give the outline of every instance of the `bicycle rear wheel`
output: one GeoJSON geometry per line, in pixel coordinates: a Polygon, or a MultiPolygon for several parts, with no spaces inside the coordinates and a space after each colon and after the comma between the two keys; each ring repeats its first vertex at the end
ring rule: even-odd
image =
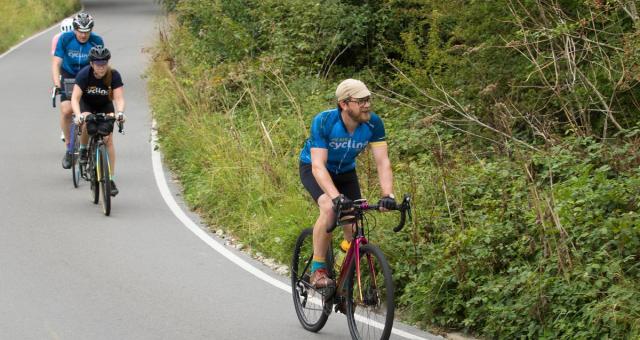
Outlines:
{"type": "Polygon", "coordinates": [[[303,230],[297,239],[291,265],[291,280],[293,300],[297,316],[302,326],[307,330],[313,332],[317,332],[323,328],[327,321],[332,307],[332,299],[327,297],[321,290],[316,290],[310,285],[311,265],[313,257],[312,228],[308,228],[303,230]]]}
{"type": "Polygon", "coordinates": [[[100,145],[98,149],[99,150],[100,164],[100,175],[99,181],[101,186],[102,196],[102,202],[103,212],[106,216],[110,216],[111,204],[111,192],[110,169],[108,153],[105,145],[100,145]]]}
{"type": "Polygon", "coordinates": [[[75,188],[78,188],[81,176],[80,166],[79,161],[79,147],[80,145],[79,136],[77,133],[78,126],[72,124],[70,136],[72,144],[72,165],[71,169],[72,173],[73,184],[75,188]]]}
{"type": "Polygon", "coordinates": [[[391,269],[382,252],[377,246],[368,244],[360,247],[360,259],[358,260],[360,272],[359,280],[356,269],[356,259],[352,262],[347,279],[347,299],[346,303],[348,324],[352,339],[388,339],[390,335],[393,324],[395,306],[394,301],[394,288],[391,269]]]}

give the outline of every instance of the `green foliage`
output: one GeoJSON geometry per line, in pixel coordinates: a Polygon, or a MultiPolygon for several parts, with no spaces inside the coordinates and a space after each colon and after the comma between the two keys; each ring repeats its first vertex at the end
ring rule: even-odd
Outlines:
{"type": "Polygon", "coordinates": [[[605,154],[613,149],[588,141],[570,141],[547,153],[532,156],[537,173],[534,181],[526,181],[523,168],[512,168],[516,163],[495,161],[474,166],[449,164],[449,170],[461,176],[448,185],[453,209],[448,215],[455,223],[446,220],[446,212],[440,212],[434,220],[426,219],[432,230],[431,242],[422,245],[423,259],[405,289],[414,293],[403,295],[403,303],[407,304],[419,321],[454,327],[464,326],[470,329],[481,329],[483,334],[492,337],[607,337],[616,338],[629,334],[638,334],[638,305],[629,300],[640,292],[628,284],[640,279],[636,260],[640,246],[640,232],[636,198],[640,188],[640,183],[637,171],[614,174],[604,163],[608,163],[605,154]],[[624,305],[630,309],[623,311],[612,309],[604,317],[603,308],[624,305]],[[582,151],[583,142],[596,147],[586,156],[582,151]],[[551,174],[556,182],[550,189],[551,174]],[[466,206],[457,206],[457,202],[467,202],[466,206]],[[538,196],[529,194],[535,190],[538,196]]]}
{"type": "Polygon", "coordinates": [[[41,0],[12,1],[6,0],[0,0],[0,54],[10,48],[10,47],[31,34],[50,25],[64,17],[71,14],[80,8],[80,2],[77,0],[53,0],[49,1],[41,0]]]}
{"type": "MultiPolygon", "coordinates": [[[[150,93],[166,159],[183,182],[186,200],[214,226],[229,230],[250,247],[287,263],[298,231],[314,222],[314,205],[300,184],[297,170],[298,154],[313,115],[333,105],[332,94],[339,79],[353,77],[364,79],[375,93],[375,109],[384,120],[391,152],[397,194],[409,191],[414,199],[414,219],[402,233],[394,234],[388,229],[395,221],[392,215],[379,216],[369,238],[382,247],[392,264],[401,314],[420,325],[462,329],[491,338],[636,338],[640,336],[640,216],[640,126],[637,122],[638,32],[632,17],[634,1],[447,1],[418,0],[326,1],[221,1],[185,0],[164,2],[176,18],[170,34],[160,44],[150,79],[150,93]]],[[[359,157],[358,169],[364,196],[375,199],[379,194],[375,166],[368,152],[359,157]]]]}

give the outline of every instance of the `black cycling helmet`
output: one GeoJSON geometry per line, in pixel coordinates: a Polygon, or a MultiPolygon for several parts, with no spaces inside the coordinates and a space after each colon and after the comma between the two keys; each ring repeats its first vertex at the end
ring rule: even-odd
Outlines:
{"type": "Polygon", "coordinates": [[[89,59],[91,62],[100,61],[107,61],[111,58],[111,54],[109,50],[101,45],[97,45],[99,46],[92,47],[89,53],[89,59]]]}
{"type": "Polygon", "coordinates": [[[74,17],[73,22],[73,27],[74,29],[79,31],[80,32],[90,32],[92,29],[94,25],[94,20],[92,16],[85,12],[80,12],[74,17]]]}

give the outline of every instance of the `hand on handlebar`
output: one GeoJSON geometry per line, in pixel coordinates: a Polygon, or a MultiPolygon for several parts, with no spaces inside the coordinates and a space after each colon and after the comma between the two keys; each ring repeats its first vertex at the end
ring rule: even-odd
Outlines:
{"type": "Polygon", "coordinates": [[[81,114],[74,114],[74,124],[79,126],[80,125],[82,124],[84,120],[84,116],[81,114]]]}
{"type": "Polygon", "coordinates": [[[381,211],[384,211],[393,210],[397,209],[397,204],[395,198],[389,195],[381,198],[378,202],[381,211]]]}
{"type": "Polygon", "coordinates": [[[116,113],[116,119],[118,127],[118,132],[122,134],[124,134],[124,123],[126,119],[125,113],[121,111],[116,113]]]}
{"type": "Polygon", "coordinates": [[[347,197],[342,194],[339,195],[332,200],[333,204],[333,208],[336,213],[340,211],[343,212],[347,211],[351,211],[353,208],[353,201],[352,201],[347,197]]]}

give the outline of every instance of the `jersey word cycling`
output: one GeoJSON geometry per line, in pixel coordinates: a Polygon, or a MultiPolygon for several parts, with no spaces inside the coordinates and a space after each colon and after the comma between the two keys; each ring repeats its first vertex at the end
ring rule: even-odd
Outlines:
{"type": "Polygon", "coordinates": [[[77,39],[74,32],[65,32],[59,37],[54,55],[62,59],[62,69],[72,75],[76,75],[81,68],[89,64],[89,52],[92,47],[100,45],[104,46],[103,38],[91,32],[89,38],[86,43],[80,43],[77,39]]]}
{"type": "Polygon", "coordinates": [[[122,78],[118,71],[111,69],[111,84],[105,84],[105,77],[98,79],[95,77],[91,66],[87,65],[76,75],[76,85],[78,85],[82,91],[82,100],[88,105],[94,108],[104,106],[111,102],[109,95],[109,88],[110,86],[112,91],[123,86],[122,78]]]}
{"type": "Polygon", "coordinates": [[[375,113],[371,113],[370,121],[359,124],[355,131],[351,135],[347,130],[342,120],[340,110],[335,109],[322,112],[315,116],[312,122],[311,129],[311,135],[306,141],[300,155],[300,162],[304,164],[311,164],[311,148],[323,148],[328,150],[328,155],[326,167],[330,172],[338,174],[350,171],[355,169],[355,160],[359,153],[366,148],[369,143],[373,145],[386,143],[384,126],[381,119],[375,113]]]}

